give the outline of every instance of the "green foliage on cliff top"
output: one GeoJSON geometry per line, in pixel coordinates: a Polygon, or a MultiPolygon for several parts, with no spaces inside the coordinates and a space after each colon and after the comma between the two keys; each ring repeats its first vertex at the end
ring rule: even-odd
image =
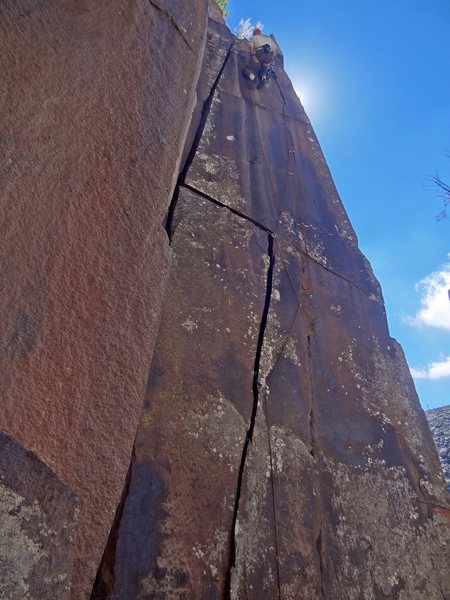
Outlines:
{"type": "Polygon", "coordinates": [[[223,15],[225,18],[228,14],[228,0],[216,0],[216,2],[221,10],[223,14],[223,15]]]}

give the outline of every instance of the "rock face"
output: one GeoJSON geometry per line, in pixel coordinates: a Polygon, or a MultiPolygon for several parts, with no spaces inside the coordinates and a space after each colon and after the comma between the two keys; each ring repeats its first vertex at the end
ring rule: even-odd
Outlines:
{"type": "Polygon", "coordinates": [[[131,465],[129,481],[92,598],[250,598],[317,599],[400,598],[412,600],[449,597],[448,533],[431,504],[446,502],[445,488],[433,442],[400,347],[389,335],[380,287],[358,245],[309,122],[280,63],[276,68],[277,78],[264,90],[249,89],[241,73],[247,54],[246,43],[235,40],[221,22],[211,18],[198,92],[199,104],[195,110],[167,226],[173,254],[173,264],[131,465]]]}
{"type": "Polygon", "coordinates": [[[1,529],[13,539],[12,550],[0,544],[4,597],[96,599],[205,598],[357,599],[362,598],[440,599],[450,596],[448,576],[448,531],[432,508],[447,498],[435,448],[399,345],[389,336],[380,288],[358,246],[310,124],[280,63],[266,90],[249,89],[240,72],[247,58],[246,42],[235,41],[212,3],[206,32],[207,0],[75,0],[32,2],[3,2],[0,8],[0,67],[10,81],[2,100],[2,249],[2,398],[1,529]]]}
{"type": "MultiPolygon", "coordinates": [[[[73,573],[71,553],[67,556],[66,572],[73,583],[73,599],[89,597],[127,474],[157,330],[169,256],[167,237],[161,224],[170,204],[195,91],[205,37],[207,0],[192,0],[180,3],[169,0],[73,0],[53,1],[6,0],[0,4],[0,70],[4,87],[0,96],[1,280],[0,311],[2,315],[0,346],[2,410],[0,416],[0,429],[36,455],[81,499],[73,573]]],[[[59,594],[35,594],[36,580],[21,598],[61,598],[59,594]]],[[[38,578],[36,571],[27,571],[27,577],[38,578]]]]}
{"type": "Polygon", "coordinates": [[[26,598],[69,598],[71,575],[78,516],[78,499],[74,493],[56,477],[49,467],[39,460],[35,454],[22,448],[19,444],[4,434],[0,435],[0,597],[15,600],[22,600],[26,598]]]}
{"type": "Polygon", "coordinates": [[[447,485],[450,492],[450,406],[443,407],[426,411],[426,415],[438,453],[447,485]]]}

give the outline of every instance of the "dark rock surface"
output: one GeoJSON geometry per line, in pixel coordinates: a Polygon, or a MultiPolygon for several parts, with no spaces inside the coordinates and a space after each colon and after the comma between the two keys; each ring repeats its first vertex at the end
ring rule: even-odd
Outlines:
{"type": "Polygon", "coordinates": [[[144,598],[156,594],[170,598],[176,592],[188,598],[208,597],[225,586],[224,576],[229,558],[229,532],[232,525],[235,484],[239,472],[242,448],[253,407],[252,379],[259,320],[264,309],[267,245],[267,234],[248,222],[200,197],[183,190],[177,207],[177,222],[173,242],[174,262],[163,312],[161,334],[156,348],[140,427],[136,441],[130,487],[120,525],[116,556],[115,597],[144,598]]]}
{"type": "Polygon", "coordinates": [[[309,122],[281,65],[277,66],[278,79],[265,90],[250,90],[241,76],[247,50],[245,42],[237,42],[222,25],[211,18],[205,57],[182,171],[168,223],[174,261],[132,463],[130,483],[108,554],[114,557],[114,583],[108,592],[114,598],[233,598],[334,599],[382,598],[417,600],[450,596],[448,531],[429,503],[445,503],[446,492],[434,445],[401,349],[388,331],[380,287],[360,250],[309,122]]]}
{"type": "Polygon", "coordinates": [[[450,492],[450,405],[426,411],[426,415],[439,456],[448,489],[450,492]]]}
{"type": "Polygon", "coordinates": [[[77,497],[33,452],[26,450],[9,437],[0,432],[0,598],[12,600],[59,598],[63,600],[69,598],[79,508],[77,497]]]}
{"type": "Polygon", "coordinates": [[[247,59],[246,43],[235,40],[212,3],[206,39],[207,0],[115,0],[7,1],[0,4],[0,68],[9,83],[1,97],[0,229],[2,233],[0,310],[4,321],[0,341],[2,409],[0,419],[2,438],[0,595],[13,599],[74,598],[133,600],[156,598],[346,599],[377,598],[417,600],[450,598],[448,528],[432,507],[447,500],[438,458],[401,349],[389,335],[380,287],[359,247],[308,119],[280,63],[267,90],[249,89],[240,72],[247,59]]]}
{"type": "MultiPolygon", "coordinates": [[[[79,600],[89,595],[123,489],[143,399],[157,329],[170,252],[162,223],[170,203],[190,114],[205,37],[207,0],[176,2],[172,0],[73,0],[53,1],[6,0],[0,3],[0,69],[2,80],[0,99],[0,227],[2,242],[0,253],[0,308],[2,323],[0,338],[1,394],[0,430],[17,439],[24,448],[31,449],[81,498],[72,597],[79,600]]],[[[32,598],[57,598],[58,594],[32,598]]]]}

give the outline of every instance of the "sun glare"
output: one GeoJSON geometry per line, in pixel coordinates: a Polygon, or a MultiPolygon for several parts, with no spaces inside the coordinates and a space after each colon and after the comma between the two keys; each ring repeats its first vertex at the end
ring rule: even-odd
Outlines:
{"type": "Polygon", "coordinates": [[[294,89],[302,104],[309,118],[312,120],[318,117],[319,113],[320,94],[317,93],[317,91],[311,83],[295,77],[292,81],[294,89]]]}
{"type": "Polygon", "coordinates": [[[322,125],[329,122],[330,118],[330,112],[335,107],[328,101],[329,95],[327,91],[328,86],[318,77],[309,77],[302,75],[292,76],[293,87],[313,125],[320,122],[322,125]]]}
{"type": "Polygon", "coordinates": [[[305,109],[308,111],[312,104],[311,99],[311,90],[305,85],[299,82],[294,82],[294,88],[296,93],[305,109]]]}

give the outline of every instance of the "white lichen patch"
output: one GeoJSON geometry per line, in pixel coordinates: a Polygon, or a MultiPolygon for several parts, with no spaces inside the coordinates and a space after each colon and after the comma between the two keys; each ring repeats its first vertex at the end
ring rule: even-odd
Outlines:
{"type": "Polygon", "coordinates": [[[216,395],[209,395],[203,407],[196,410],[188,407],[183,419],[183,426],[186,430],[188,435],[196,434],[197,439],[201,439],[202,444],[206,450],[224,460],[231,471],[236,470],[239,464],[247,425],[239,412],[233,404],[227,400],[221,392],[217,391],[216,395]],[[222,435],[225,430],[229,432],[226,436],[222,435]]]}
{"type": "Polygon", "coordinates": [[[241,240],[241,244],[243,248],[248,249],[250,245],[250,243],[255,234],[254,233],[250,228],[245,228],[243,232],[243,234],[240,239],[241,240]]]}
{"type": "Polygon", "coordinates": [[[303,232],[303,224],[296,222],[290,213],[283,211],[280,215],[278,223],[279,222],[284,232],[284,236],[290,240],[290,244],[281,238],[277,238],[277,242],[283,245],[283,251],[293,256],[298,256],[299,252],[306,252],[306,249],[303,232]]]}
{"type": "MultiPolygon", "coordinates": [[[[167,496],[163,506],[166,516],[161,525],[162,540],[159,551],[158,564],[164,565],[165,574],[164,578],[157,578],[151,573],[141,580],[143,598],[151,593],[172,597],[174,588],[179,588],[177,582],[181,574],[186,574],[186,579],[205,575],[214,579],[219,575],[225,550],[224,545],[228,539],[231,516],[234,507],[235,485],[242,453],[242,449],[248,425],[233,404],[219,391],[204,398],[188,398],[176,412],[166,416],[171,423],[171,431],[176,431],[178,435],[160,439],[166,445],[165,452],[170,465],[171,483],[167,490],[167,496]],[[186,553],[185,540],[195,540],[190,550],[186,553]],[[207,526],[204,521],[207,514],[209,520],[207,526]],[[212,502],[218,503],[212,510],[212,502]]],[[[184,594],[185,588],[181,585],[180,594],[184,594]]]]}
{"type": "Polygon", "coordinates": [[[192,333],[198,328],[198,324],[193,320],[189,317],[180,325],[187,331],[187,332],[192,333]]]}
{"type": "Polygon", "coordinates": [[[272,442],[272,448],[274,452],[274,464],[277,465],[277,473],[281,474],[283,470],[283,465],[288,463],[291,467],[296,464],[305,464],[312,465],[313,459],[307,447],[303,441],[291,431],[288,427],[279,425],[272,426],[270,430],[272,442]]]}
{"type": "Polygon", "coordinates": [[[311,258],[320,264],[328,268],[331,268],[328,258],[328,254],[325,248],[324,242],[320,239],[315,239],[311,240],[308,240],[308,253],[311,258]]]}
{"type": "MultiPolygon", "coordinates": [[[[381,346],[378,340],[373,340],[376,350],[373,356],[373,375],[370,382],[366,382],[363,388],[363,397],[364,405],[369,412],[381,419],[383,423],[393,428],[405,440],[413,455],[418,456],[422,455],[421,466],[425,478],[431,486],[434,480],[437,484],[436,473],[429,471],[430,467],[434,470],[434,447],[426,436],[427,432],[421,425],[420,421],[421,411],[418,401],[413,394],[412,380],[401,350],[394,354],[388,353],[381,346]]],[[[390,346],[395,347],[395,343],[393,340],[390,346]]]]}
{"type": "Polygon", "coordinates": [[[0,597],[12,600],[32,600],[29,594],[29,585],[27,580],[34,567],[45,554],[41,546],[30,538],[26,530],[26,523],[33,518],[38,520],[41,515],[40,507],[36,502],[30,506],[25,503],[25,499],[11,490],[0,485],[0,597]]]}
{"type": "Polygon", "coordinates": [[[331,304],[330,306],[330,310],[334,313],[338,315],[341,315],[342,311],[343,310],[341,305],[338,304],[338,305],[331,304]]]}
{"type": "Polygon", "coordinates": [[[201,561],[203,561],[211,573],[211,578],[217,582],[219,575],[222,564],[223,555],[226,549],[226,545],[228,541],[228,532],[223,529],[215,529],[211,539],[205,544],[196,544],[193,548],[194,555],[201,561]]]}
{"type": "Polygon", "coordinates": [[[277,474],[281,474],[283,471],[283,451],[286,446],[286,442],[284,438],[280,436],[276,436],[275,431],[274,432],[274,441],[273,446],[274,458],[273,463],[274,461],[274,467],[277,474]]]}
{"type": "Polygon", "coordinates": [[[361,384],[366,384],[366,378],[361,371],[359,366],[354,358],[354,352],[358,353],[357,348],[358,348],[356,340],[353,338],[350,342],[347,348],[340,352],[337,358],[339,362],[345,364],[346,367],[350,372],[353,378],[356,383],[356,388],[361,390],[361,384]]]}
{"type": "Polygon", "coordinates": [[[206,247],[201,243],[193,240],[192,241],[191,239],[190,245],[194,248],[202,250],[206,247]]]}
{"type": "Polygon", "coordinates": [[[284,345],[283,350],[283,358],[290,359],[293,364],[300,367],[301,363],[299,358],[297,354],[297,341],[290,337],[289,337],[284,345]]]}
{"type": "Polygon", "coordinates": [[[242,195],[241,190],[239,173],[235,161],[228,156],[215,154],[208,154],[204,152],[197,153],[194,162],[197,174],[191,174],[189,177],[189,183],[194,187],[214,198],[226,206],[231,206],[245,212],[247,201],[242,195]],[[212,176],[220,174],[220,178],[212,176]]]}
{"type": "Polygon", "coordinates": [[[445,573],[448,554],[447,540],[448,534],[435,517],[418,526],[418,511],[404,469],[397,467],[387,468],[383,461],[373,460],[369,471],[351,467],[330,459],[327,461],[327,470],[332,476],[332,501],[333,513],[338,520],[337,527],[330,529],[328,533],[341,558],[334,565],[333,597],[354,600],[371,597],[374,589],[380,590],[384,597],[400,598],[404,600],[422,600],[426,598],[440,598],[439,591],[441,582],[445,581],[445,573]]]}

